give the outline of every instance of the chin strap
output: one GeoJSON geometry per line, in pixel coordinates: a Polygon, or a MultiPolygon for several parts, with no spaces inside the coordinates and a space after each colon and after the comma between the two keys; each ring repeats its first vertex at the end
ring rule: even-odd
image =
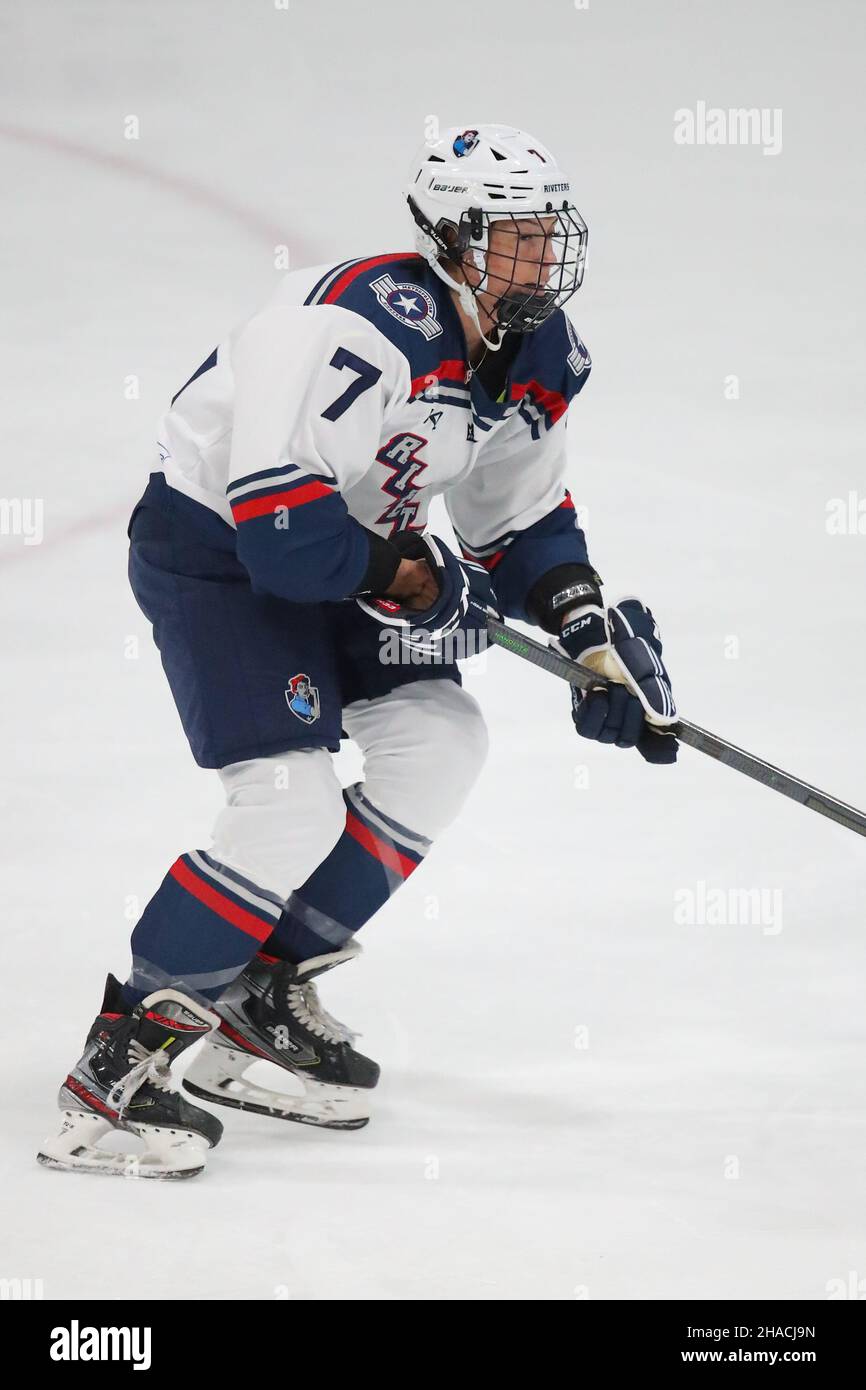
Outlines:
{"type": "MultiPolygon", "coordinates": [[[[412,217],[426,244],[418,246],[436,276],[457,293],[461,306],[473,322],[488,351],[498,351],[502,345],[504,334],[494,341],[486,335],[481,327],[475,291],[464,280],[458,281],[450,275],[440,262],[442,258],[450,260],[454,250],[420,210],[410,194],[407,201],[412,217]]],[[[486,279],[485,246],[476,245],[472,248],[477,255],[481,255],[483,264],[477,268],[483,272],[482,285],[486,279]]]]}
{"type": "MultiPolygon", "coordinates": [[[[472,319],[483,342],[489,351],[498,351],[502,346],[504,339],[504,335],[500,336],[495,340],[488,338],[481,327],[477,301],[470,287],[465,282],[458,288],[461,304],[472,319]]],[[[497,327],[496,332],[501,332],[497,327]]]]}
{"type": "Polygon", "coordinates": [[[473,322],[483,342],[489,351],[497,351],[502,347],[503,337],[496,340],[488,338],[481,326],[476,297],[471,287],[464,281],[457,281],[443,268],[435,252],[431,252],[427,256],[428,263],[436,275],[447,285],[457,293],[461,306],[473,322]]]}
{"type": "Polygon", "coordinates": [[[422,236],[423,244],[418,247],[435,275],[451,289],[457,293],[461,307],[473,322],[488,351],[498,351],[502,344],[502,339],[494,341],[487,337],[482,329],[475,294],[465,280],[457,281],[442,265],[442,258],[449,260],[453,251],[421,212],[410,196],[407,200],[414,220],[422,236]]]}

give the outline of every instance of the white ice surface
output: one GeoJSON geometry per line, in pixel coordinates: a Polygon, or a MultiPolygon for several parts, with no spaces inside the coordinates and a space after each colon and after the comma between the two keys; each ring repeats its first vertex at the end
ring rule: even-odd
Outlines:
{"type": "Polygon", "coordinates": [[[178,852],[206,843],[219,788],[191,762],[149,634],[125,584],[125,520],[152,464],[153,424],[164,402],[221,336],[270,292],[275,245],[286,242],[295,265],[407,245],[398,181],[430,113],[443,122],[511,119],[537,133],[571,165],[591,232],[590,268],[575,314],[596,366],[570,426],[572,493],[588,509],[592,553],[613,594],[639,591],[659,614],[682,713],[856,804],[866,802],[863,726],[866,536],[826,534],[827,499],[865,493],[862,432],[864,195],[855,134],[862,126],[863,6],[657,4],[475,3],[444,24],[427,5],[175,3],[6,4],[2,40],[2,496],[45,499],[45,543],[0,537],[3,638],[3,1109],[0,1277],[42,1278],[47,1297],[309,1299],[825,1298],[828,1280],[866,1275],[864,841],[687,750],[673,771],[575,739],[562,686],[502,652],[466,680],[489,716],[492,757],[461,819],[362,937],[366,955],[325,982],[325,1006],[363,1031],[363,1046],[384,1065],[374,1123],[358,1134],[327,1133],[223,1111],[227,1134],[204,1177],[175,1187],[44,1172],[33,1153],[55,1121],[54,1094],[98,1007],[106,969],[125,974],[130,923],[178,852]],[[697,103],[783,109],[783,150],[676,147],[672,112],[697,103]],[[676,925],[673,895],[702,881],[714,888],[782,890],[782,928],[676,925]],[[140,140],[122,138],[127,115],[139,116],[140,140]],[[724,399],[729,373],[740,377],[740,399],[724,399]]]}

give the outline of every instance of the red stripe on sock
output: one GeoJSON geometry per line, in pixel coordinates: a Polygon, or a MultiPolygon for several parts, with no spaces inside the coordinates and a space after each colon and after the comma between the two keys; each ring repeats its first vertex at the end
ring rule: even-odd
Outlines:
{"type": "Polygon", "coordinates": [[[273,931],[274,923],[269,920],[265,922],[239,906],[195,875],[181,857],[174,863],[169,872],[190,894],[221,917],[260,942],[266,941],[273,931]]]}
{"type": "Polygon", "coordinates": [[[375,836],[375,834],[349,811],[346,822],[346,831],[371,855],[405,879],[419,866],[416,862],[401,854],[375,836]]]}

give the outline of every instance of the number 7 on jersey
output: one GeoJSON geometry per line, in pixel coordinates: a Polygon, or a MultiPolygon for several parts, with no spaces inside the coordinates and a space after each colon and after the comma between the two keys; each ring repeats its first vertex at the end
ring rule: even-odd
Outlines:
{"type": "Polygon", "coordinates": [[[322,412],[322,417],[334,422],[343,415],[361,394],[375,385],[381,376],[381,370],[347,349],[339,347],[331,359],[330,365],[340,371],[347,367],[358,376],[327,409],[322,412]]]}

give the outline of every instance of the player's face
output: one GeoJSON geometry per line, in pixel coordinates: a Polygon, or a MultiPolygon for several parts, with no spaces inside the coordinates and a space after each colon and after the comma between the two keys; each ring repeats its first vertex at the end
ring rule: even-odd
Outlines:
{"type": "Polygon", "coordinates": [[[553,238],[556,218],[550,217],[492,223],[488,241],[487,272],[493,295],[503,294],[509,287],[545,289],[553,269],[558,263],[553,238]]]}
{"type": "MultiPolygon", "coordinates": [[[[548,286],[552,272],[560,264],[553,235],[557,220],[552,216],[494,222],[490,228],[486,261],[487,286],[477,296],[484,318],[493,323],[497,300],[507,292],[515,290],[530,293],[543,290],[548,286]]],[[[466,256],[463,265],[464,274],[471,284],[480,285],[484,273],[473,264],[471,256],[466,256]]]]}

